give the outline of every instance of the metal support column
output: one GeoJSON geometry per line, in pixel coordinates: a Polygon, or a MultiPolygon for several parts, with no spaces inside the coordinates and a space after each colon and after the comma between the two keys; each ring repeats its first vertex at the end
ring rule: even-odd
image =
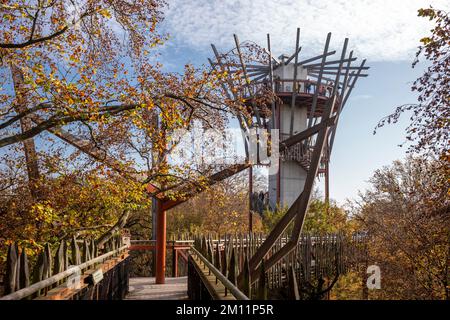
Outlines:
{"type": "MultiPolygon", "coordinates": [[[[157,231],[156,233],[157,223],[157,198],[153,196],[152,201],[152,206],[151,210],[152,216],[152,232],[151,239],[156,242],[156,237],[157,231]]],[[[151,252],[151,262],[150,260],[151,266],[151,276],[154,277],[156,276],[156,249],[152,249],[151,252]]]]}
{"type": "Polygon", "coordinates": [[[158,199],[157,202],[157,217],[156,240],[156,279],[155,284],[165,284],[166,259],[166,212],[162,206],[162,201],[158,199]]]}

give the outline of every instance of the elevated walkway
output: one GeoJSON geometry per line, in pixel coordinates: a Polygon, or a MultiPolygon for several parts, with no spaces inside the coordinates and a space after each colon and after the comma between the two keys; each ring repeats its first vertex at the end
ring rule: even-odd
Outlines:
{"type": "Polygon", "coordinates": [[[125,298],[125,300],[184,300],[188,299],[187,290],[187,277],[183,277],[165,278],[165,284],[155,284],[155,277],[141,277],[139,278],[129,278],[129,292],[125,298]]]}

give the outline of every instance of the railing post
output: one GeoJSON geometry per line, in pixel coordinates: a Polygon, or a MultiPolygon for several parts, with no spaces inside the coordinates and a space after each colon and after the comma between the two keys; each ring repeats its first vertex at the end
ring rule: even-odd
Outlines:
{"type": "Polygon", "coordinates": [[[178,250],[175,249],[175,241],[174,243],[174,247],[172,253],[172,276],[174,277],[178,277],[178,250]]]}
{"type": "Polygon", "coordinates": [[[18,287],[17,280],[18,265],[19,261],[18,247],[16,243],[10,243],[8,250],[6,266],[6,273],[4,281],[5,285],[5,294],[9,294],[15,291],[18,287]]]}

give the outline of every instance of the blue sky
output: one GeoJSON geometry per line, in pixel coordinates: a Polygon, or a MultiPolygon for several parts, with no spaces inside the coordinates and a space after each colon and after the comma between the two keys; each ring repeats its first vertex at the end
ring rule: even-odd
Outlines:
{"type": "Polygon", "coordinates": [[[424,64],[411,68],[420,38],[427,35],[432,25],[425,19],[417,17],[417,9],[432,6],[450,11],[449,0],[314,0],[280,0],[276,1],[260,0],[169,0],[169,6],[166,10],[162,30],[170,34],[170,38],[163,47],[157,49],[161,55],[159,59],[167,71],[181,71],[187,62],[196,65],[207,64],[207,58],[213,56],[210,44],[215,43],[219,50],[225,51],[233,47],[233,33],[238,34],[240,41],[251,40],[265,47],[267,33],[271,33],[272,45],[275,56],[285,53],[291,54],[295,45],[296,28],[301,27],[300,44],[302,48],[301,57],[307,58],[320,53],[328,31],[333,33],[331,48],[339,49],[345,37],[350,37],[349,48],[355,51],[359,58],[367,58],[367,63],[370,67],[369,77],[360,79],[349,100],[340,120],[331,160],[330,180],[331,196],[342,204],[348,198],[355,198],[359,190],[363,190],[374,170],[404,157],[406,148],[397,146],[406,140],[404,130],[408,122],[408,116],[404,116],[398,124],[384,127],[373,136],[373,129],[381,118],[389,114],[400,104],[416,102],[416,98],[410,90],[411,83],[424,71],[424,64]]]}
{"type": "Polygon", "coordinates": [[[270,33],[276,55],[293,51],[296,28],[301,27],[302,56],[306,57],[319,53],[323,45],[327,32],[333,32],[332,47],[339,48],[345,36],[350,38],[350,46],[360,58],[368,58],[369,78],[360,79],[341,117],[331,160],[330,175],[331,197],[343,204],[347,198],[356,198],[358,191],[367,187],[367,181],[375,170],[405,156],[406,147],[398,147],[405,139],[404,130],[408,122],[408,115],[404,116],[398,124],[384,127],[374,136],[372,131],[380,119],[393,111],[396,106],[406,103],[413,103],[417,100],[410,90],[411,83],[424,71],[424,64],[420,64],[413,70],[411,66],[420,39],[429,33],[431,25],[426,19],[417,17],[417,9],[427,7],[431,4],[435,7],[448,10],[448,1],[396,0],[367,0],[349,1],[327,0],[318,1],[294,0],[267,1],[211,0],[190,1],[185,0],[171,0],[163,27],[172,36],[161,52],[161,59],[167,70],[174,71],[181,70],[185,63],[207,64],[207,57],[212,57],[210,42],[214,43],[223,50],[232,48],[233,32],[239,35],[240,41],[251,40],[264,46],[266,33],[270,33]]]}

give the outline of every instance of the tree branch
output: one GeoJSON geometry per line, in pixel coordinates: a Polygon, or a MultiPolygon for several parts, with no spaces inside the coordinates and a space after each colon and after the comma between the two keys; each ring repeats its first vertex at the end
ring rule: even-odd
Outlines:
{"type": "Polygon", "coordinates": [[[116,224],[104,234],[97,240],[97,245],[100,249],[112,236],[113,238],[114,234],[121,230],[123,228],[124,228],[131,214],[131,210],[125,210],[121,216],[116,224]]]}

